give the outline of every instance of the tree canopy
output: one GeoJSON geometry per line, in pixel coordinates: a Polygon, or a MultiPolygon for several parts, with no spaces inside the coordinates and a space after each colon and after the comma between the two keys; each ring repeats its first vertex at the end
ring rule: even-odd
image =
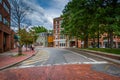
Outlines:
{"type": "Polygon", "coordinates": [[[27,31],[24,27],[23,29],[21,28],[20,32],[19,30],[20,41],[22,45],[26,44],[24,45],[32,44],[36,41],[37,37],[36,39],[37,36],[35,32],[31,30],[27,31]]]}
{"type": "Polygon", "coordinates": [[[41,26],[35,26],[30,29],[36,32],[35,33],[47,32],[48,31],[45,27],[41,26]]]}
{"type": "Polygon", "coordinates": [[[98,44],[99,42],[99,37],[104,33],[108,33],[110,36],[110,45],[112,49],[113,43],[113,35],[118,34],[120,33],[120,1],[118,0],[71,0],[65,7],[63,11],[63,15],[61,16],[63,19],[62,27],[64,28],[64,33],[70,36],[76,36],[74,37],[79,38],[84,41],[84,47],[87,48],[88,46],[88,39],[93,38],[95,38],[96,35],[98,39],[98,44]]]}

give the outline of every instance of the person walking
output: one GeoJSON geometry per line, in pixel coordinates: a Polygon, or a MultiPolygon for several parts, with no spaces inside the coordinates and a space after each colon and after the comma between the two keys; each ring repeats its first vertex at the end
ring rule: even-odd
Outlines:
{"type": "Polygon", "coordinates": [[[31,50],[34,51],[34,45],[32,43],[31,48],[31,50]]]}
{"type": "Polygon", "coordinates": [[[33,51],[34,51],[34,45],[32,43],[30,46],[30,50],[33,51]]]}

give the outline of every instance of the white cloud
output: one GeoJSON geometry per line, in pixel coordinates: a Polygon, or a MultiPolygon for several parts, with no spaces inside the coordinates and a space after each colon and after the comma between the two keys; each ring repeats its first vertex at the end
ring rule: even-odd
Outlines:
{"type": "Polygon", "coordinates": [[[23,0],[34,9],[34,11],[28,15],[27,14],[27,19],[31,20],[32,24],[32,26],[36,25],[40,25],[44,26],[48,29],[52,29],[53,25],[53,18],[58,17],[62,14],[62,10],[64,9],[65,4],[67,4],[68,0],[55,0],[51,1],[54,3],[50,3],[51,5],[51,7],[46,9],[46,8],[41,7],[36,1],[37,0],[23,0]]]}

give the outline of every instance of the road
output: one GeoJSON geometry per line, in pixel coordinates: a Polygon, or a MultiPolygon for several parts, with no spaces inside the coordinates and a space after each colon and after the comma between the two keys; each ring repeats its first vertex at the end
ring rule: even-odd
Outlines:
{"type": "MultiPolygon", "coordinates": [[[[39,67],[39,69],[45,68],[43,72],[45,71],[46,73],[49,69],[51,72],[55,72],[56,75],[57,73],[55,70],[59,70],[61,69],[55,67],[63,67],[64,70],[65,67],[63,66],[68,66],[67,71],[59,71],[58,73],[68,73],[72,70],[68,70],[71,68],[71,69],[75,68],[76,71],[73,72],[78,73],[76,72],[80,73],[78,68],[74,66],[77,65],[81,65],[77,67],[86,66],[87,66],[89,67],[86,67],[86,69],[90,69],[88,68],[90,67],[91,70],[99,72],[102,72],[113,76],[120,77],[120,66],[118,65],[112,64],[112,63],[105,60],[92,55],[90,55],[85,52],[74,49],[68,49],[52,48],[43,48],[37,47],[35,50],[37,51],[36,55],[31,58],[16,65],[9,68],[8,68],[8,72],[10,69],[10,71],[14,71],[14,69],[17,73],[18,70],[23,70],[23,73],[28,74],[27,71],[27,69],[31,71],[32,69],[36,74],[39,73],[43,73],[35,70],[38,69],[39,67]],[[75,67],[70,67],[72,65],[75,67]],[[44,67],[49,67],[47,68],[44,67]],[[87,65],[91,65],[89,66],[87,65]],[[58,65],[60,66],[57,66],[58,65]]],[[[48,73],[44,75],[44,76],[48,74],[48,73]]],[[[85,70],[86,72],[88,71],[86,70],[85,70]]],[[[8,74],[6,73],[7,71],[4,73],[8,74]]],[[[13,74],[16,75],[16,73],[13,74]]],[[[72,72],[71,75],[73,75],[72,72]]],[[[68,78],[70,76],[69,74],[68,78]]],[[[84,67],[82,67],[83,68],[84,70],[84,67]]],[[[95,75],[94,78],[96,77],[95,75]]],[[[11,74],[10,72],[9,74],[11,74]]],[[[49,74],[51,74],[50,72],[49,74]]],[[[90,75],[92,75],[91,73],[90,75]]],[[[37,74],[36,76],[38,76],[37,74]]],[[[107,78],[106,80],[108,80],[107,78]]]]}
{"type": "Polygon", "coordinates": [[[38,51],[36,55],[33,57],[23,62],[12,67],[10,68],[22,68],[29,67],[40,66],[44,66],[48,65],[46,66],[57,65],[72,64],[103,64],[108,63],[108,62],[102,59],[88,55],[84,54],[86,53],[81,52],[81,54],[79,54],[75,52],[69,50],[56,48],[44,48],[36,47],[38,48],[34,49],[38,51]]]}

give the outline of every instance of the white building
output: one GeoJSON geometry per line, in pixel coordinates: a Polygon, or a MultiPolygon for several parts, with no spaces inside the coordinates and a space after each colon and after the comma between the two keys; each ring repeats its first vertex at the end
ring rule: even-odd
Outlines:
{"type": "Polygon", "coordinates": [[[48,45],[47,34],[49,33],[45,32],[41,32],[43,33],[39,33],[39,36],[37,40],[36,39],[37,44],[38,42],[40,46],[47,47],[48,45]]]}

